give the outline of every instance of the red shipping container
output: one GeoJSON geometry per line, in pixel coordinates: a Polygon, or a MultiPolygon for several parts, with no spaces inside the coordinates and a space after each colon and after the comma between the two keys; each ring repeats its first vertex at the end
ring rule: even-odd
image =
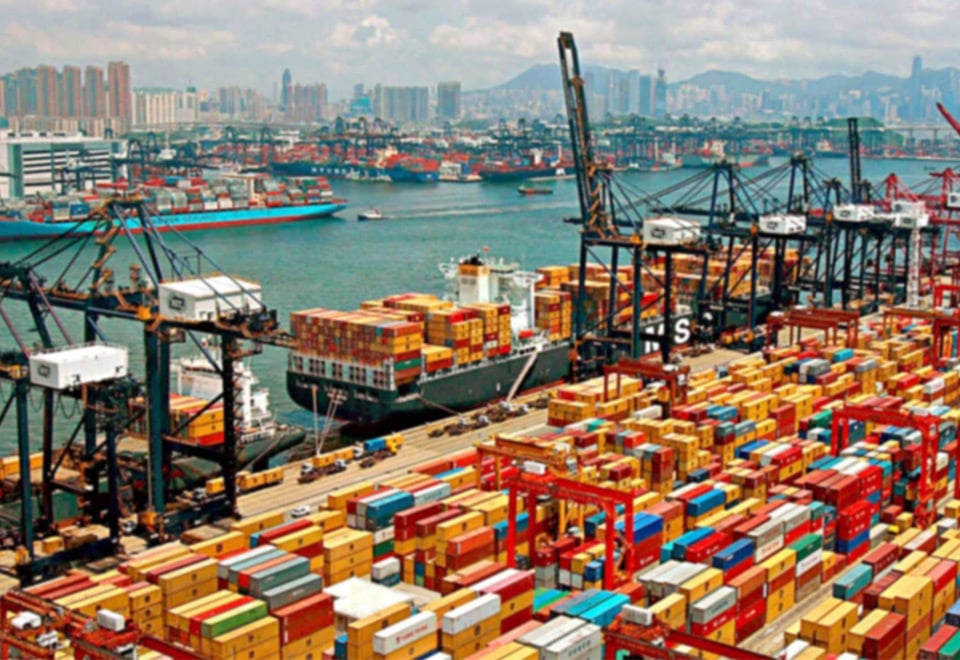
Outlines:
{"type": "Polygon", "coordinates": [[[460,509],[446,511],[417,521],[415,522],[415,536],[418,538],[427,538],[435,536],[437,525],[441,523],[462,515],[460,509]]]}
{"type": "Polygon", "coordinates": [[[168,572],[178,570],[209,559],[206,555],[193,555],[181,558],[162,565],[149,570],[146,576],[148,581],[153,584],[157,584],[160,576],[168,572]]]}
{"type": "Polygon", "coordinates": [[[754,558],[751,554],[751,556],[732,567],[724,573],[724,583],[728,584],[732,580],[736,577],[744,573],[755,565],[754,558]]]}
{"type": "Polygon", "coordinates": [[[433,476],[440,473],[448,471],[453,468],[453,463],[451,459],[447,458],[441,458],[433,461],[426,462],[414,467],[412,471],[421,474],[427,474],[433,476]]]}
{"type": "Polygon", "coordinates": [[[956,562],[945,560],[940,562],[926,575],[934,581],[934,593],[939,592],[956,582],[958,572],[956,562]]]}
{"type": "Polygon", "coordinates": [[[938,652],[960,629],[949,625],[943,625],[924,643],[920,650],[918,660],[939,660],[940,656],[938,652]]]}
{"type": "Polygon", "coordinates": [[[864,531],[870,526],[870,505],[866,500],[861,500],[840,511],[837,517],[837,538],[844,540],[851,540],[864,531]]]}
{"type": "Polygon", "coordinates": [[[900,547],[891,542],[883,542],[864,556],[862,561],[873,569],[874,576],[878,575],[898,560],[900,551],[900,547]]]}
{"type": "Polygon", "coordinates": [[[507,602],[529,591],[533,591],[534,587],[534,577],[532,572],[521,572],[496,583],[484,589],[482,593],[498,595],[503,603],[507,602]]]}
{"type": "Polygon", "coordinates": [[[265,545],[277,539],[314,526],[309,520],[299,520],[283,524],[260,532],[258,533],[258,545],[265,545]]]}
{"type": "Polygon", "coordinates": [[[795,571],[796,569],[794,565],[782,574],[773,579],[769,584],[768,593],[773,593],[778,591],[795,581],[796,577],[795,571]]]}
{"type": "Polygon", "coordinates": [[[280,625],[280,644],[288,644],[319,630],[333,626],[333,597],[322,593],[309,596],[300,601],[273,611],[271,615],[277,618],[280,625]]]}
{"type": "Polygon", "coordinates": [[[533,612],[532,606],[521,610],[501,619],[501,635],[505,634],[518,627],[532,620],[533,612]]]}
{"type": "Polygon", "coordinates": [[[701,637],[707,637],[724,625],[736,618],[736,606],[734,605],[711,620],[705,623],[700,623],[690,622],[690,629],[691,634],[701,637]]]}
{"type": "Polygon", "coordinates": [[[762,596],[755,599],[753,603],[745,607],[741,606],[736,616],[735,631],[735,639],[738,644],[762,628],[766,622],[766,600],[762,596]]]}
{"type": "MultiPolygon", "coordinates": [[[[62,586],[56,586],[56,588],[44,591],[40,597],[53,601],[92,587],[97,584],[85,576],[83,580],[74,580],[62,586]]],[[[36,585],[49,589],[49,585],[48,584],[36,585]]]]}
{"type": "Polygon", "coordinates": [[[708,559],[712,557],[717,552],[731,543],[732,539],[729,534],[720,532],[714,532],[705,538],[695,543],[687,549],[686,556],[686,561],[696,563],[709,563],[708,559]]]}
{"type": "Polygon", "coordinates": [[[643,600],[644,594],[644,588],[642,584],[637,582],[627,582],[619,587],[616,591],[629,597],[631,603],[637,603],[643,600]]]}

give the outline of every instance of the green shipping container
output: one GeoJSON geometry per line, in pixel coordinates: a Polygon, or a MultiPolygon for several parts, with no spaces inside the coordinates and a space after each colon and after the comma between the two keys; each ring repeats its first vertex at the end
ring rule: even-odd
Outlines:
{"type": "Polygon", "coordinates": [[[789,548],[795,551],[797,561],[802,561],[816,551],[822,548],[822,536],[814,534],[807,534],[790,544],[789,548]]]}
{"type": "Polygon", "coordinates": [[[394,548],[394,544],[393,540],[388,540],[374,546],[373,549],[373,557],[378,558],[393,552],[394,548]]]}
{"type": "Polygon", "coordinates": [[[213,639],[241,627],[259,620],[268,614],[266,603],[262,601],[255,601],[206,620],[202,624],[202,638],[213,639]]]}
{"type": "Polygon", "coordinates": [[[960,632],[958,632],[938,650],[938,658],[951,659],[956,659],[960,658],[960,632]]]}

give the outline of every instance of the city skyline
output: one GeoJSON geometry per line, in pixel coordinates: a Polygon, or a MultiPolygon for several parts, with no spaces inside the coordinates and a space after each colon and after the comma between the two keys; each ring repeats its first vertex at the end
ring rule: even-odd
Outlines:
{"type": "Polygon", "coordinates": [[[511,3],[427,0],[275,0],[192,3],[176,0],[162,4],[130,3],[109,6],[102,0],[43,0],[28,7],[11,3],[7,11],[6,39],[0,46],[0,68],[11,70],[38,62],[81,66],[89,60],[128,60],[135,75],[131,86],[238,86],[268,93],[283,68],[310,72],[309,78],[326,82],[332,98],[348,98],[356,81],[415,87],[443,80],[460,80],[465,91],[490,88],[530,65],[554,61],[556,33],[563,28],[575,32],[584,62],[654,73],[662,65],[676,81],[709,69],[734,70],[761,78],[814,78],[828,73],[857,74],[872,69],[906,77],[910,72],[910,58],[919,50],[931,69],[960,63],[960,55],[947,28],[950,5],[943,0],[930,0],[915,7],[885,0],[872,4],[870,12],[817,0],[802,7],[784,1],[735,3],[725,0],[704,3],[685,0],[672,4],[669,12],[650,0],[608,3],[600,10],[579,0],[516,0],[511,3]]]}

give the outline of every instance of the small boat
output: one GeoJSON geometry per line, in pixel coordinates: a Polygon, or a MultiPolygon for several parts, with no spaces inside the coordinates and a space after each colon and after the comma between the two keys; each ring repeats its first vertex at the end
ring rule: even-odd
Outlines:
{"type": "Polygon", "coordinates": [[[522,195],[546,195],[553,194],[553,188],[548,188],[542,187],[540,188],[523,185],[518,187],[518,193],[522,195]]]}
{"type": "Polygon", "coordinates": [[[383,220],[387,219],[377,208],[371,208],[366,211],[362,212],[358,215],[358,221],[370,221],[383,220]]]}

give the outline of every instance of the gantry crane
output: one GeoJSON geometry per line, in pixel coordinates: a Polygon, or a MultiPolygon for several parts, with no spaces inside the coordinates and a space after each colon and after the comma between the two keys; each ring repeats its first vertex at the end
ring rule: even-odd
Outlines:
{"type": "Polygon", "coordinates": [[[625,581],[630,580],[639,568],[633,542],[635,499],[646,491],[639,490],[621,491],[550,474],[540,475],[525,473],[520,477],[512,477],[506,480],[508,497],[507,561],[510,568],[516,567],[518,500],[522,495],[526,497],[526,507],[530,518],[527,531],[527,538],[531,553],[535,547],[537,528],[535,515],[538,498],[545,496],[560,502],[572,503],[580,507],[593,506],[600,508],[605,514],[604,588],[614,589],[625,581]],[[625,513],[624,524],[625,530],[622,535],[616,530],[617,506],[622,507],[625,513]],[[621,555],[616,555],[618,545],[621,555]]]}
{"type": "MultiPolygon", "coordinates": [[[[225,275],[251,304],[243,307],[207,284],[220,309],[216,316],[187,317],[160,311],[159,295],[168,283],[187,280],[203,288],[207,280],[193,266],[204,258],[212,271],[224,271],[180,234],[195,254],[181,256],[163,239],[142,198],[135,193],[115,196],[96,209],[84,224],[67,229],[63,235],[45,243],[17,262],[0,263],[0,300],[24,301],[45,348],[75,345],[57,313],[63,309],[81,313],[83,324],[83,344],[106,339],[100,320],[113,318],[141,324],[146,356],[145,407],[148,451],[147,490],[141,503],[141,522],[158,540],[193,519],[207,515],[236,514],[236,485],[239,406],[239,385],[234,362],[268,344],[290,346],[289,337],[278,328],[276,311],[266,308],[250,285],[225,275]],[[222,393],[173,429],[169,415],[171,343],[192,340],[221,376],[222,393]],[[174,452],[211,460],[219,466],[224,478],[225,494],[189,511],[168,511],[168,476],[174,452]],[[185,444],[177,435],[178,431],[222,400],[224,412],[224,443],[215,446],[185,444]],[[125,286],[118,284],[108,262],[123,237],[139,262],[130,268],[131,282],[125,286]],[[220,359],[212,357],[199,335],[213,335],[221,346],[220,359]],[[65,270],[46,276],[39,271],[68,256],[65,270]],[[85,249],[91,248],[97,253],[92,265],[78,268],[85,249]],[[56,342],[47,322],[49,318],[60,332],[56,342]]],[[[84,416],[70,440],[83,432],[85,457],[92,462],[102,452],[97,435],[104,431],[108,440],[102,465],[111,484],[116,483],[115,443],[111,441],[134,420],[127,413],[129,401],[140,394],[140,388],[132,383],[115,383],[107,387],[92,387],[66,394],[84,401],[84,416]]],[[[31,348],[21,341],[11,319],[0,304],[0,316],[18,342],[18,350],[0,356],[0,376],[14,381],[13,394],[3,405],[0,421],[16,402],[22,492],[24,496],[21,525],[27,554],[33,552],[34,521],[28,495],[31,491],[29,463],[28,367],[31,348]]],[[[44,489],[55,485],[53,392],[44,394],[44,489]]],[[[21,576],[24,581],[62,565],[68,557],[51,557],[24,563],[21,576]]],[[[115,532],[118,515],[115,488],[111,487],[108,524],[115,532]]],[[[86,475],[96,483],[98,470],[86,475]]]]}
{"type": "MultiPolygon", "coordinates": [[[[836,457],[849,445],[850,421],[860,421],[866,423],[875,423],[914,429],[921,434],[921,456],[920,475],[918,480],[916,506],[914,512],[914,524],[921,529],[927,529],[936,514],[935,506],[936,458],[939,447],[939,428],[941,419],[935,415],[902,412],[871,407],[849,405],[833,410],[831,440],[831,455],[836,457]]],[[[960,478],[954,482],[954,497],[960,497],[960,478]]],[[[953,460],[957,460],[960,456],[955,454],[953,460]]]]}
{"type": "Polygon", "coordinates": [[[578,51],[572,33],[560,32],[558,46],[572,153],[576,174],[580,215],[569,222],[580,226],[579,268],[574,306],[574,346],[572,357],[575,378],[601,369],[603,363],[613,361],[622,355],[639,359],[646,341],[656,343],[665,364],[671,359],[679,322],[673,313],[674,302],[672,274],[674,255],[685,254],[705,259],[708,253],[702,245],[680,244],[644,245],[641,220],[633,201],[623,198],[613,178],[612,167],[595,157],[578,51]],[[586,279],[591,260],[600,264],[609,279],[608,308],[602,318],[588,319],[586,307],[586,279]],[[646,332],[641,325],[641,314],[644,308],[663,304],[663,322],[658,331],[646,332]],[[656,300],[645,302],[641,278],[645,271],[661,282],[661,292],[656,300]],[[665,255],[665,275],[662,279],[653,273],[645,262],[645,251],[665,255]],[[620,257],[625,254],[629,260],[631,275],[629,281],[620,270],[620,257]],[[630,321],[624,325],[620,316],[629,307],[632,311],[630,321]],[[624,306],[618,303],[623,292],[629,296],[630,303],[624,306]]]}

